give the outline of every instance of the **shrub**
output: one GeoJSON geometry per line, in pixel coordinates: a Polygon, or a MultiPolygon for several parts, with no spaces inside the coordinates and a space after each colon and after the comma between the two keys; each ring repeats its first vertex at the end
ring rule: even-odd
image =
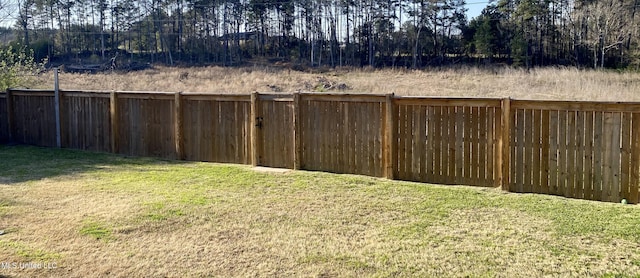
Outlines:
{"type": "Polygon", "coordinates": [[[15,47],[11,45],[0,49],[0,90],[4,90],[8,88],[17,87],[25,87],[30,85],[33,81],[34,76],[44,70],[44,66],[47,62],[44,59],[41,63],[37,63],[34,58],[33,51],[21,46],[15,47]]]}

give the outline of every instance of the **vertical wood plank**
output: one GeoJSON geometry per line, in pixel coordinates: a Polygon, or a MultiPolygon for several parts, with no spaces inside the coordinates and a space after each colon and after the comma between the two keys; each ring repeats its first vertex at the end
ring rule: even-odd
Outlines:
{"type": "Polygon", "coordinates": [[[585,152],[586,138],[585,111],[576,111],[576,139],[575,160],[574,187],[575,191],[574,196],[576,198],[584,199],[585,191],[585,167],[584,163],[585,159],[585,152]]]}
{"type": "Polygon", "coordinates": [[[511,187],[511,183],[510,170],[512,169],[511,164],[511,157],[512,141],[511,136],[513,129],[511,126],[512,117],[510,101],[510,98],[504,98],[501,102],[500,112],[501,112],[500,118],[501,122],[500,129],[501,133],[499,135],[498,148],[499,152],[497,156],[498,160],[498,184],[504,191],[510,191],[511,187]]]}
{"type": "Polygon", "coordinates": [[[610,193],[610,197],[609,201],[618,203],[621,201],[620,194],[621,186],[620,182],[621,174],[621,126],[622,119],[621,118],[621,113],[617,112],[612,114],[612,120],[611,133],[609,133],[611,137],[611,178],[610,193]]]}
{"type": "Polygon", "coordinates": [[[448,156],[448,146],[447,142],[448,138],[448,133],[449,111],[449,106],[441,106],[440,120],[439,131],[440,161],[440,172],[441,178],[440,183],[448,184],[450,182],[447,171],[448,171],[448,165],[449,161],[448,156]]]}
{"type": "Polygon", "coordinates": [[[398,114],[399,112],[397,128],[398,138],[397,156],[398,164],[397,174],[399,179],[406,180],[406,148],[405,150],[406,133],[407,129],[406,124],[406,105],[399,105],[398,108],[398,114]]]}
{"type": "Polygon", "coordinates": [[[575,198],[576,190],[576,170],[575,163],[576,165],[576,160],[577,136],[578,128],[576,124],[576,111],[568,111],[567,116],[567,130],[566,134],[567,138],[567,163],[566,174],[567,180],[566,187],[565,196],[575,198]]]}
{"type": "Polygon", "coordinates": [[[533,182],[532,172],[535,170],[531,168],[534,166],[533,161],[533,150],[534,146],[533,142],[534,136],[534,130],[533,111],[530,109],[526,109],[524,112],[524,125],[523,129],[524,137],[523,141],[524,147],[524,156],[523,167],[524,171],[523,186],[523,192],[532,192],[532,180],[533,182]]]}
{"type": "Polygon", "coordinates": [[[395,132],[394,105],[394,94],[388,94],[385,96],[384,133],[384,152],[383,150],[384,157],[384,161],[385,177],[388,179],[394,179],[395,166],[394,159],[395,156],[394,147],[396,145],[395,140],[395,132]]]}
{"type": "Polygon", "coordinates": [[[258,93],[254,91],[251,95],[251,108],[250,112],[251,130],[251,148],[252,152],[251,157],[251,165],[255,167],[259,164],[258,137],[257,123],[258,111],[258,93]]]}
{"type": "Polygon", "coordinates": [[[541,193],[541,175],[543,170],[541,168],[541,148],[542,150],[541,142],[542,114],[541,110],[533,110],[532,129],[533,130],[532,137],[533,156],[532,159],[533,164],[532,167],[532,185],[531,190],[535,193],[541,193]]]}
{"type": "Polygon", "coordinates": [[[488,111],[487,113],[488,108],[484,107],[480,107],[480,116],[481,114],[480,129],[480,174],[481,186],[490,186],[492,182],[491,183],[490,179],[487,174],[488,167],[490,169],[491,159],[491,155],[487,155],[489,150],[488,145],[488,138],[491,138],[488,134],[490,127],[487,122],[489,118],[488,111]]]}
{"type": "Polygon", "coordinates": [[[361,174],[364,170],[366,166],[366,162],[363,158],[365,151],[366,153],[364,138],[365,130],[366,126],[362,124],[362,117],[363,119],[362,108],[363,110],[362,104],[358,102],[359,103],[354,103],[354,114],[356,119],[355,122],[356,126],[354,134],[355,143],[354,164],[357,174],[361,174]]]}
{"type": "Polygon", "coordinates": [[[457,184],[456,175],[456,162],[457,158],[456,153],[456,135],[457,135],[456,131],[457,115],[455,106],[450,106],[448,109],[448,129],[447,133],[448,137],[447,141],[448,147],[448,171],[448,182],[451,184],[457,184]]]}
{"type": "Polygon", "coordinates": [[[541,110],[541,134],[540,141],[541,145],[540,172],[540,193],[549,194],[549,173],[550,169],[549,165],[550,153],[550,119],[549,110],[541,110]]]}
{"type": "Polygon", "coordinates": [[[464,132],[464,143],[463,172],[464,178],[463,180],[464,184],[472,184],[472,172],[471,170],[473,166],[472,161],[472,131],[473,133],[472,124],[472,118],[473,116],[471,107],[465,106],[463,108],[464,118],[464,122],[463,126],[464,132]]]}
{"type": "Polygon", "coordinates": [[[515,175],[513,180],[516,188],[516,192],[524,192],[524,180],[525,170],[524,166],[525,156],[525,130],[526,128],[524,118],[524,110],[520,109],[515,110],[516,118],[516,141],[515,164],[515,175]]]}
{"type": "Polygon", "coordinates": [[[455,124],[456,128],[455,133],[455,170],[455,183],[460,184],[464,184],[464,156],[465,152],[464,143],[464,124],[465,118],[464,107],[459,106],[455,108],[456,110],[455,124]]]}
{"type": "Polygon", "coordinates": [[[494,156],[492,162],[492,171],[490,171],[493,181],[493,187],[501,187],[501,182],[500,180],[502,175],[501,162],[502,164],[501,154],[502,156],[501,145],[502,130],[501,127],[501,111],[500,107],[492,109],[492,127],[491,132],[492,136],[491,145],[491,150],[490,155],[494,156]]]}
{"type": "Polygon", "coordinates": [[[611,140],[615,137],[612,135],[613,131],[613,117],[612,113],[605,112],[603,118],[603,130],[604,140],[603,153],[602,194],[600,200],[605,201],[613,201],[611,190],[613,185],[614,176],[613,172],[613,154],[614,142],[611,140]]]}
{"type": "Polygon", "coordinates": [[[478,149],[478,124],[479,118],[478,107],[470,107],[469,128],[469,135],[470,149],[469,147],[470,154],[469,177],[470,185],[478,185],[478,168],[479,164],[478,149]]]}
{"type": "Polygon", "coordinates": [[[437,105],[434,109],[434,118],[433,116],[434,124],[434,138],[433,136],[434,144],[434,156],[433,158],[434,162],[433,166],[434,176],[434,181],[439,183],[443,183],[442,173],[441,169],[442,169],[441,163],[442,159],[442,107],[437,105]]]}
{"type": "Polygon", "coordinates": [[[303,122],[302,118],[302,114],[300,112],[300,93],[294,93],[293,96],[293,169],[298,170],[302,169],[303,160],[302,155],[302,128],[301,126],[303,122]]]}
{"type": "Polygon", "coordinates": [[[110,91],[110,125],[111,133],[110,131],[111,136],[110,140],[111,146],[111,153],[119,153],[119,138],[120,140],[119,132],[119,128],[118,124],[120,120],[118,117],[119,113],[118,108],[118,99],[116,91],[110,91]]]}
{"type": "Polygon", "coordinates": [[[567,123],[567,111],[559,111],[558,122],[558,143],[559,141],[558,151],[559,155],[558,156],[558,194],[563,196],[567,196],[567,179],[568,181],[567,172],[567,163],[568,157],[567,146],[568,146],[567,142],[569,135],[567,123]]]}
{"type": "Polygon", "coordinates": [[[345,116],[344,107],[344,102],[340,102],[336,103],[336,107],[337,111],[335,121],[336,140],[337,144],[336,149],[337,150],[336,155],[336,167],[340,173],[345,173],[345,148],[345,136],[347,135],[336,131],[344,130],[344,114],[345,116]]]}
{"type": "Polygon", "coordinates": [[[434,159],[434,153],[435,145],[434,140],[435,126],[434,122],[435,114],[435,108],[432,106],[425,106],[426,118],[426,145],[425,164],[426,170],[425,168],[426,180],[429,182],[435,182],[434,159]]]}
{"type": "MultiPolygon", "coordinates": [[[[324,120],[326,121],[325,127],[326,127],[326,135],[327,143],[326,141],[327,150],[325,153],[327,154],[326,161],[326,169],[331,169],[331,172],[337,172],[338,170],[336,162],[337,152],[337,145],[336,141],[337,137],[337,133],[335,131],[335,124],[339,115],[336,112],[336,104],[339,102],[326,102],[325,111],[325,116],[324,120]]],[[[367,126],[369,125],[369,121],[363,123],[367,126]]],[[[366,136],[367,140],[372,137],[366,136]]],[[[365,169],[370,170],[367,166],[365,169]]],[[[366,113],[369,112],[365,110],[365,114],[366,113]]],[[[368,173],[364,174],[368,176],[368,173]]]]}
{"type": "Polygon", "coordinates": [[[419,181],[420,169],[420,154],[417,150],[420,139],[418,130],[419,126],[419,122],[421,121],[419,113],[419,106],[410,106],[411,127],[411,131],[410,158],[410,179],[414,181],[419,181]]]}
{"type": "Polygon", "coordinates": [[[179,160],[184,160],[184,152],[183,129],[183,120],[182,105],[182,101],[181,92],[176,92],[174,100],[174,124],[175,122],[174,130],[175,134],[174,136],[175,144],[175,148],[176,158],[179,160]]]}
{"type": "Polygon", "coordinates": [[[6,92],[6,113],[8,138],[9,142],[14,142],[15,138],[14,137],[14,129],[15,125],[14,120],[14,106],[13,102],[14,100],[13,96],[12,91],[11,89],[7,89],[6,92]]]}
{"type": "Polygon", "coordinates": [[[375,127],[375,121],[377,117],[375,116],[373,106],[376,104],[372,103],[366,103],[364,111],[365,113],[364,120],[367,127],[365,135],[365,141],[367,145],[366,158],[368,162],[368,167],[366,167],[366,175],[372,176],[376,176],[375,174],[376,164],[375,155],[377,152],[376,143],[377,139],[375,127]]]}
{"type": "Polygon", "coordinates": [[[352,147],[352,139],[353,133],[351,125],[350,116],[350,103],[346,102],[342,104],[343,106],[344,119],[343,122],[343,135],[345,136],[344,141],[344,165],[345,173],[350,173],[351,167],[351,158],[353,150],[352,147]]]}
{"type": "Polygon", "coordinates": [[[417,106],[418,113],[419,115],[418,130],[414,131],[418,133],[417,151],[419,155],[420,170],[419,175],[419,180],[422,182],[427,182],[427,172],[429,168],[427,165],[427,156],[426,152],[427,142],[427,123],[428,119],[427,112],[425,106],[417,106]]]}
{"type": "Polygon", "coordinates": [[[631,170],[629,202],[634,204],[638,204],[640,202],[639,198],[640,192],[639,193],[640,174],[640,113],[632,113],[632,129],[631,134],[632,138],[631,155],[631,170]]]}
{"type": "Polygon", "coordinates": [[[630,197],[630,179],[631,171],[630,167],[631,163],[631,121],[631,113],[622,113],[621,116],[622,123],[621,126],[622,138],[621,161],[620,194],[620,198],[629,201],[630,197]]]}
{"type": "Polygon", "coordinates": [[[593,175],[594,171],[593,158],[594,134],[593,132],[594,128],[594,115],[592,111],[586,111],[585,114],[585,140],[584,159],[583,163],[585,171],[584,175],[584,199],[593,200],[593,175]]]}
{"type": "Polygon", "coordinates": [[[604,157],[605,150],[604,149],[604,136],[603,123],[604,113],[599,111],[594,113],[594,145],[593,149],[594,153],[594,160],[593,195],[593,200],[602,200],[603,188],[604,157]]]}
{"type": "MultiPolygon", "coordinates": [[[[332,167],[328,161],[331,155],[331,147],[329,143],[330,139],[329,123],[331,120],[332,115],[327,115],[329,114],[327,110],[329,103],[330,102],[322,101],[318,103],[319,107],[319,114],[318,125],[321,131],[319,139],[318,160],[320,170],[328,171],[332,167]]],[[[358,128],[358,137],[361,137],[362,124],[358,118],[357,122],[358,128]]],[[[361,167],[358,174],[362,174],[361,167]]]]}

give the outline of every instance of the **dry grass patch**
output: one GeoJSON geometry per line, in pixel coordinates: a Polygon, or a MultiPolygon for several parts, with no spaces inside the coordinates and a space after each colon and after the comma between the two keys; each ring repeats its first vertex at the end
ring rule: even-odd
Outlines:
{"type": "Polygon", "coordinates": [[[529,194],[506,194],[496,189],[433,185],[392,181],[366,177],[297,171],[284,174],[255,172],[248,166],[177,162],[72,151],[13,146],[0,148],[0,176],[7,177],[0,185],[0,228],[10,232],[0,236],[0,261],[21,262],[40,261],[55,262],[55,269],[0,269],[0,274],[19,277],[42,276],[86,277],[199,276],[498,276],[503,277],[637,275],[640,271],[640,211],[637,206],[593,202],[529,194]]]}
{"type": "MultiPolygon", "coordinates": [[[[634,101],[640,101],[640,73],[621,73],[606,71],[580,70],[569,68],[537,68],[528,72],[524,70],[507,68],[497,69],[482,69],[470,67],[455,69],[424,70],[384,69],[379,70],[342,68],[324,72],[304,72],[268,67],[225,68],[221,67],[175,68],[159,67],[138,72],[105,74],[78,74],[64,73],[60,75],[61,89],[129,90],[156,91],[179,91],[224,93],[281,92],[307,91],[322,92],[393,93],[400,95],[431,96],[512,97],[522,99],[540,99],[634,101]]],[[[40,76],[36,86],[42,88],[53,88],[52,74],[47,73],[40,76]]]]}

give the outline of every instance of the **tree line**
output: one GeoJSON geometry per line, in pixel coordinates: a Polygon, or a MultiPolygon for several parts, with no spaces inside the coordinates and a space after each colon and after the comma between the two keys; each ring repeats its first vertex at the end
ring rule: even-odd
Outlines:
{"type": "Polygon", "coordinates": [[[269,61],[281,61],[314,66],[426,67],[463,63],[500,63],[526,67],[554,65],[601,68],[637,68],[640,64],[638,37],[640,0],[505,0],[491,1],[478,17],[468,20],[464,0],[181,0],[13,0],[15,41],[31,47],[38,57],[48,56],[51,60],[90,56],[103,61],[119,55],[120,59],[167,63],[238,65],[250,60],[263,58],[269,61]]]}

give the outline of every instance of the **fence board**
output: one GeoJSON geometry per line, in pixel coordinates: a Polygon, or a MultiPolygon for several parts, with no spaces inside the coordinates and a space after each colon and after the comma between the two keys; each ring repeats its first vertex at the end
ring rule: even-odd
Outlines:
{"type": "Polygon", "coordinates": [[[301,107],[302,122],[310,121],[314,123],[311,127],[305,127],[302,140],[303,147],[303,157],[305,157],[305,169],[342,173],[361,174],[375,176],[383,176],[383,165],[380,161],[382,157],[382,138],[383,134],[382,107],[384,99],[379,102],[345,102],[335,101],[332,97],[331,101],[318,101],[308,95],[304,95],[306,104],[301,107]],[[312,119],[304,119],[308,115],[312,119]],[[343,164],[337,163],[343,160],[343,164]]]}
{"type": "Polygon", "coordinates": [[[576,141],[575,158],[574,181],[574,198],[584,198],[584,192],[585,194],[584,185],[584,159],[586,146],[585,145],[585,129],[585,111],[577,111],[576,114],[576,141]]]}
{"type": "Polygon", "coordinates": [[[428,180],[428,175],[427,174],[431,167],[428,165],[427,154],[427,133],[428,123],[427,108],[424,106],[418,106],[416,109],[418,118],[415,132],[418,134],[416,145],[416,151],[418,155],[417,157],[419,165],[418,164],[419,170],[418,179],[416,180],[423,181],[428,180]]]}
{"type": "Polygon", "coordinates": [[[444,183],[442,171],[442,128],[443,122],[442,107],[437,105],[434,109],[433,124],[434,122],[434,134],[433,138],[434,144],[434,181],[440,183],[444,183]]]}
{"type": "Polygon", "coordinates": [[[523,187],[524,185],[524,171],[525,173],[524,164],[525,159],[524,156],[524,151],[525,145],[524,141],[525,135],[525,131],[524,110],[518,109],[515,114],[516,116],[515,125],[516,137],[515,135],[516,143],[515,141],[516,150],[514,155],[515,167],[514,180],[516,192],[525,192],[523,187]]]}
{"type": "Polygon", "coordinates": [[[611,153],[612,185],[607,187],[610,191],[610,197],[608,201],[615,202],[620,202],[621,198],[620,197],[621,183],[620,185],[621,169],[621,144],[620,146],[621,138],[621,113],[617,112],[612,114],[611,133],[611,153]]]}
{"type": "Polygon", "coordinates": [[[472,177],[472,172],[471,170],[473,166],[472,161],[472,131],[472,120],[473,116],[471,107],[463,107],[464,118],[464,122],[462,127],[464,131],[463,134],[464,149],[463,166],[463,175],[462,180],[464,184],[470,184],[473,182],[472,177]]]}
{"type": "Polygon", "coordinates": [[[533,150],[534,146],[533,141],[533,132],[534,128],[533,115],[533,110],[524,110],[524,117],[523,121],[524,123],[523,132],[524,136],[523,140],[524,148],[524,162],[523,160],[524,177],[522,181],[523,192],[532,192],[532,178],[533,168],[532,170],[533,162],[533,150]]]}
{"type": "Polygon", "coordinates": [[[11,98],[14,114],[12,127],[13,141],[17,143],[42,146],[45,147],[56,147],[55,112],[55,106],[53,94],[33,92],[31,96],[31,92],[27,94],[13,94],[11,98]]]}
{"type": "Polygon", "coordinates": [[[629,200],[629,191],[631,168],[630,170],[631,160],[631,119],[631,113],[621,113],[622,124],[621,127],[622,136],[621,143],[622,141],[621,158],[621,179],[620,198],[629,200]]]}
{"type": "Polygon", "coordinates": [[[567,151],[568,144],[567,142],[569,137],[568,132],[567,118],[568,119],[567,111],[563,110],[559,111],[558,118],[558,127],[559,125],[558,134],[558,153],[559,151],[558,160],[558,182],[557,186],[558,190],[557,194],[563,196],[567,196],[567,186],[568,174],[567,176],[568,150],[567,151]]]}
{"type": "Polygon", "coordinates": [[[64,128],[62,134],[62,146],[69,148],[96,151],[107,152],[111,150],[110,99],[99,96],[100,97],[82,96],[77,96],[64,94],[62,98],[61,120],[64,128]]]}
{"type": "Polygon", "coordinates": [[[455,134],[455,147],[456,151],[455,156],[455,182],[459,184],[465,184],[464,175],[465,168],[464,167],[465,156],[464,128],[465,119],[466,117],[464,107],[456,107],[456,112],[455,123],[456,127],[455,134]]]}
{"type": "Polygon", "coordinates": [[[407,124],[408,120],[407,106],[402,105],[397,109],[399,113],[397,126],[398,132],[398,146],[397,150],[398,170],[398,178],[404,180],[408,180],[409,178],[407,175],[407,167],[406,158],[408,153],[407,148],[407,132],[408,128],[407,124]]]}
{"type": "Polygon", "coordinates": [[[499,186],[499,178],[496,173],[499,171],[500,167],[497,163],[499,154],[496,150],[499,148],[497,139],[500,135],[502,131],[498,129],[500,117],[499,118],[500,112],[495,108],[488,108],[488,117],[487,121],[488,135],[487,141],[488,145],[487,154],[487,183],[484,185],[488,187],[495,186],[499,186]]]}
{"type": "Polygon", "coordinates": [[[457,160],[456,151],[456,129],[457,115],[456,111],[457,107],[451,106],[448,109],[448,137],[446,141],[448,145],[448,152],[447,156],[448,160],[448,170],[447,170],[450,184],[457,184],[456,167],[457,160]]]}
{"type": "Polygon", "coordinates": [[[438,138],[440,150],[440,183],[448,184],[452,183],[449,177],[448,172],[449,157],[448,152],[448,140],[449,120],[450,116],[449,111],[450,106],[440,106],[439,134],[438,138]]]}
{"type": "Polygon", "coordinates": [[[479,113],[479,107],[472,107],[472,128],[471,126],[472,134],[471,132],[472,137],[471,141],[472,145],[472,163],[471,174],[472,174],[471,178],[472,182],[471,184],[478,185],[480,184],[479,168],[479,164],[485,162],[480,160],[480,154],[479,131],[480,118],[479,113]]]}
{"type": "Polygon", "coordinates": [[[412,118],[411,125],[412,134],[411,151],[409,155],[411,158],[411,175],[410,179],[416,181],[420,181],[420,157],[421,153],[417,150],[421,139],[419,129],[421,118],[419,114],[419,110],[420,106],[407,106],[408,110],[407,114],[412,118]]]}
{"type": "Polygon", "coordinates": [[[425,110],[425,137],[422,139],[426,140],[426,145],[425,164],[425,175],[426,179],[422,181],[431,182],[435,181],[434,160],[434,151],[435,147],[434,140],[435,127],[434,122],[434,118],[435,110],[433,106],[424,106],[425,110]]]}
{"type": "Polygon", "coordinates": [[[602,200],[603,173],[603,155],[604,151],[603,138],[603,112],[595,112],[594,117],[594,145],[593,149],[594,153],[594,173],[593,184],[594,188],[593,199],[596,200],[602,200]]]}
{"type": "Polygon", "coordinates": [[[540,193],[549,194],[549,190],[550,158],[550,114],[548,110],[541,110],[540,131],[540,162],[541,164],[540,183],[538,188],[540,193]]]}
{"type": "Polygon", "coordinates": [[[346,103],[341,103],[343,119],[342,130],[342,136],[341,136],[343,144],[342,160],[342,164],[341,166],[342,172],[346,173],[350,171],[349,167],[350,167],[352,161],[351,158],[353,155],[354,151],[352,147],[354,145],[353,140],[353,134],[352,125],[350,119],[350,113],[351,107],[346,103]]]}
{"type": "Polygon", "coordinates": [[[567,127],[566,131],[567,147],[566,149],[567,153],[566,160],[567,158],[565,173],[566,177],[565,194],[566,197],[571,197],[575,198],[575,181],[576,183],[575,177],[576,171],[575,166],[576,162],[575,153],[576,155],[577,133],[578,128],[576,125],[576,115],[575,111],[567,111],[567,127]]]}
{"type": "Polygon", "coordinates": [[[119,145],[119,152],[123,154],[137,156],[149,156],[167,158],[172,159],[176,157],[174,139],[174,107],[173,98],[169,99],[154,99],[147,96],[144,98],[134,98],[132,95],[127,98],[118,98],[118,120],[120,123],[118,133],[121,138],[119,145]]]}
{"type": "Polygon", "coordinates": [[[478,185],[486,186],[487,175],[486,170],[488,164],[491,164],[490,160],[487,157],[487,131],[489,130],[487,126],[487,108],[483,107],[479,107],[479,129],[478,127],[479,134],[479,140],[478,144],[479,148],[478,156],[479,154],[478,166],[479,176],[478,185]]]}
{"type": "Polygon", "coordinates": [[[631,149],[631,173],[629,189],[630,192],[628,201],[631,203],[638,204],[640,201],[639,197],[640,193],[639,191],[640,175],[640,113],[632,113],[632,129],[631,134],[632,138],[631,149]]]}
{"type": "Polygon", "coordinates": [[[594,113],[591,111],[585,111],[585,152],[584,167],[585,171],[583,177],[584,175],[584,198],[586,199],[593,200],[594,188],[593,180],[594,172],[593,160],[594,154],[594,132],[593,134],[594,126],[594,113]]]}
{"type": "Polygon", "coordinates": [[[8,117],[7,102],[6,93],[2,94],[0,92],[0,144],[5,143],[10,141],[9,134],[9,126],[8,117]]]}
{"type": "Polygon", "coordinates": [[[530,128],[528,129],[529,135],[528,137],[531,148],[530,167],[529,171],[531,176],[529,180],[529,192],[539,192],[540,178],[540,174],[541,170],[540,165],[540,131],[541,121],[540,110],[536,109],[531,111],[529,120],[530,124],[530,128]]]}

